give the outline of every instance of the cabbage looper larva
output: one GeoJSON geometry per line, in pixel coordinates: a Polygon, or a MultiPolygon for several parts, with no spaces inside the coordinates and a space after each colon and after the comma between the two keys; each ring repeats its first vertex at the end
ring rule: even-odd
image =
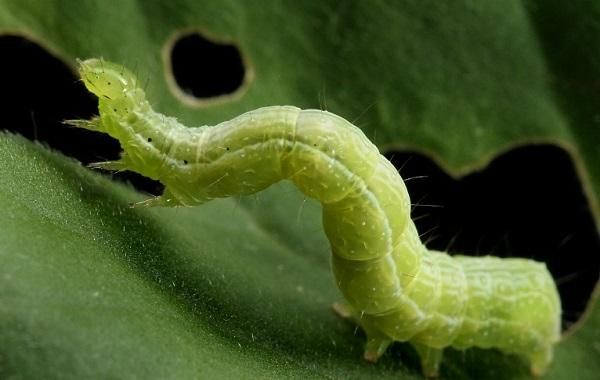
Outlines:
{"type": "Polygon", "coordinates": [[[561,307],[556,287],[544,264],[525,259],[511,258],[450,256],[424,247],[410,218],[410,200],[403,181],[397,171],[359,129],[344,119],[328,112],[283,106],[261,108],[212,127],[188,128],[169,118],[153,111],[135,77],[121,66],[97,59],[80,62],[80,74],[87,88],[99,98],[99,116],[89,121],[70,121],[76,126],[107,133],[119,140],[124,152],[118,161],[95,163],[93,167],[114,170],[131,170],[161,181],[165,186],[164,194],[138,204],[148,206],[187,206],[198,205],[217,198],[255,193],[282,179],[291,180],[304,194],[320,201],[323,206],[323,224],[331,246],[333,271],[347,302],[334,305],[340,314],[353,318],[366,332],[367,340],[364,358],[376,362],[392,341],[409,341],[419,353],[425,375],[436,376],[444,347],[466,348],[471,347],[493,348],[527,357],[533,374],[543,374],[552,360],[553,345],[559,340],[561,307]]]}

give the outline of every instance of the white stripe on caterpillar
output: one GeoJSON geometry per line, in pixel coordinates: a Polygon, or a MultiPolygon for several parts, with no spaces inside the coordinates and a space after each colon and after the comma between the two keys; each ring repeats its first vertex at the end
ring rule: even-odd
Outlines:
{"type": "Polygon", "coordinates": [[[364,357],[372,362],[378,359],[392,341],[408,341],[417,349],[426,375],[436,376],[444,347],[494,347],[508,353],[516,353],[529,358],[532,374],[542,374],[551,362],[554,343],[559,342],[561,306],[556,287],[544,264],[529,260],[512,258],[449,256],[445,253],[426,250],[410,217],[410,199],[402,179],[397,171],[359,129],[344,119],[328,112],[285,106],[260,108],[213,127],[188,128],[152,110],[134,76],[121,66],[92,58],[80,63],[80,74],[87,88],[99,98],[99,117],[91,120],[71,122],[77,126],[107,133],[119,140],[124,152],[119,161],[98,163],[91,166],[112,170],[131,170],[160,181],[166,186],[163,195],[140,203],[146,206],[187,206],[198,205],[216,198],[255,193],[282,179],[289,179],[306,195],[323,203],[323,225],[332,249],[332,267],[339,286],[348,302],[334,305],[339,314],[353,318],[367,333],[367,341],[364,357]]]}

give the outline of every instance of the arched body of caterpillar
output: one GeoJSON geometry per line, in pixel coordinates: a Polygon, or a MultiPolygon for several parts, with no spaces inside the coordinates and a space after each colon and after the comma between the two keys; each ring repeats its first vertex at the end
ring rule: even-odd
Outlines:
{"type": "Polygon", "coordinates": [[[364,358],[375,362],[393,341],[408,341],[417,349],[425,375],[436,376],[444,347],[466,348],[471,347],[493,348],[527,357],[533,374],[542,374],[551,362],[554,344],[559,341],[561,306],[556,287],[544,264],[525,259],[511,258],[450,256],[443,252],[431,251],[424,246],[410,217],[411,204],[404,182],[395,168],[364,135],[361,130],[342,118],[328,112],[279,106],[261,108],[212,127],[186,128],[174,119],[153,111],[135,77],[123,67],[93,58],[80,63],[80,74],[86,87],[99,98],[99,116],[91,120],[70,122],[77,126],[107,133],[119,140],[124,152],[118,161],[97,163],[91,166],[112,170],[131,170],[162,182],[166,187],[162,195],[140,203],[147,206],[189,206],[202,204],[216,198],[253,194],[283,179],[291,180],[304,194],[321,202],[323,207],[323,225],[331,246],[333,273],[347,302],[335,305],[338,312],[354,319],[366,332],[367,340],[364,358]]]}

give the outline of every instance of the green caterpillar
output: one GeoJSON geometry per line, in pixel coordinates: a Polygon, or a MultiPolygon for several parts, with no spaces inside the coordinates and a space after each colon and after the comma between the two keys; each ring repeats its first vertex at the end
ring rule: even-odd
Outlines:
{"type": "Polygon", "coordinates": [[[91,120],[70,121],[76,126],[106,133],[119,140],[124,151],[120,160],[91,164],[96,168],[112,170],[131,170],[162,182],[165,186],[164,194],[137,204],[147,206],[190,206],[202,204],[216,198],[253,194],[283,179],[291,180],[304,194],[321,202],[323,206],[323,225],[331,246],[333,273],[347,302],[334,305],[340,314],[354,319],[366,331],[367,339],[364,358],[376,362],[392,341],[409,341],[420,355],[425,376],[437,376],[443,349],[450,346],[460,349],[471,347],[494,348],[528,357],[532,374],[541,375],[552,361],[553,345],[559,342],[561,307],[556,287],[544,264],[530,260],[513,258],[450,256],[443,252],[429,251],[422,243],[410,216],[410,200],[404,183],[397,171],[359,129],[344,119],[329,112],[282,106],[260,108],[213,127],[187,128],[171,118],[153,111],[135,77],[121,66],[97,59],[80,62],[80,75],[86,87],[99,98],[99,116],[91,120]]]}

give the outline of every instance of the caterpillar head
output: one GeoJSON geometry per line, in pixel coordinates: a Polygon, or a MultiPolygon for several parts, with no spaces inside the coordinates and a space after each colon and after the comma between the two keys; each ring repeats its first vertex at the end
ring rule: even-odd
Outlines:
{"type": "Polygon", "coordinates": [[[127,95],[133,90],[137,88],[137,82],[135,76],[122,66],[99,59],[94,58],[83,61],[79,61],[79,73],[87,89],[101,99],[115,100],[122,96],[127,95]]]}

